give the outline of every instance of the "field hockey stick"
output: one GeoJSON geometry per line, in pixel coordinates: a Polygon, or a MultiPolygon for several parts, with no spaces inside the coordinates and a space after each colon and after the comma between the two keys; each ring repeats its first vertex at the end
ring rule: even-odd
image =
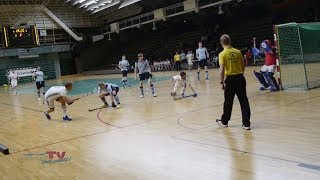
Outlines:
{"type": "Polygon", "coordinates": [[[97,110],[101,110],[103,108],[100,107],[98,108],[89,109],[89,112],[97,110]]]}
{"type": "Polygon", "coordinates": [[[197,97],[197,94],[190,94],[192,95],[188,95],[180,97],[179,97],[173,100],[180,100],[186,98],[193,97],[197,97]]]}
{"type": "MultiPolygon", "coordinates": [[[[87,111],[91,112],[97,110],[101,110],[105,108],[108,108],[106,107],[99,107],[97,108],[90,109],[87,111]]],[[[119,109],[123,107],[121,105],[117,105],[119,106],[115,107],[115,109],[119,109]]]]}
{"type": "Polygon", "coordinates": [[[86,97],[95,93],[96,92],[92,91],[91,92],[83,94],[79,97],[76,98],[76,100],[78,100],[82,98],[86,97]]]}
{"type": "Polygon", "coordinates": [[[83,94],[80,96],[72,100],[74,101],[72,102],[77,101],[83,98],[93,94],[96,92],[92,91],[91,92],[83,94]]]}

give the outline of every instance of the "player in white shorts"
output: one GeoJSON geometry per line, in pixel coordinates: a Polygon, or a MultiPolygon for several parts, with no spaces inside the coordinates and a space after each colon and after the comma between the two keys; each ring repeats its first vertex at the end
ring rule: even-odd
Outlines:
{"type": "Polygon", "coordinates": [[[74,103],[73,102],[79,99],[80,98],[78,98],[71,100],[67,97],[67,93],[72,90],[73,86],[73,84],[72,82],[68,82],[64,84],[66,85],[64,86],[54,86],[49,89],[45,94],[45,102],[46,102],[50,109],[44,112],[44,113],[49,121],[51,118],[51,116],[49,114],[55,110],[54,103],[56,101],[60,103],[64,114],[63,119],[63,120],[67,121],[71,121],[72,119],[67,116],[66,109],[66,104],[70,105],[74,103]]]}
{"type": "Polygon", "coordinates": [[[99,86],[99,97],[102,101],[105,104],[100,108],[105,108],[109,107],[109,106],[105,98],[105,97],[110,95],[110,96],[112,103],[112,107],[115,108],[121,108],[120,101],[117,95],[119,91],[119,89],[118,85],[109,83],[102,83],[102,82],[98,84],[99,86]],[[117,103],[117,106],[114,102],[114,99],[117,103]]]}
{"type": "Polygon", "coordinates": [[[122,84],[125,89],[126,86],[129,87],[128,82],[127,73],[128,75],[128,67],[130,66],[128,60],[126,60],[126,56],[124,55],[122,55],[122,60],[120,61],[119,62],[118,66],[120,69],[123,77],[121,81],[122,84]]]}
{"type": "Polygon", "coordinates": [[[172,94],[174,100],[180,99],[184,97],[185,97],[185,92],[187,85],[190,87],[193,92],[193,94],[192,96],[196,97],[197,95],[197,94],[189,82],[187,81],[186,74],[185,72],[181,72],[180,75],[173,76],[172,81],[174,81],[173,90],[171,93],[171,96],[172,94]],[[176,97],[178,90],[179,92],[182,87],[182,92],[181,96],[183,97],[176,97]]]}
{"type": "Polygon", "coordinates": [[[43,71],[40,70],[40,67],[37,67],[37,71],[34,73],[33,78],[35,79],[36,83],[37,92],[38,96],[38,98],[39,102],[41,99],[41,94],[40,96],[41,90],[42,89],[43,96],[45,94],[44,90],[45,84],[44,80],[45,76],[43,72],[43,71]]]}
{"type": "Polygon", "coordinates": [[[17,94],[17,86],[19,77],[17,73],[13,70],[14,71],[11,71],[9,75],[8,76],[8,77],[10,81],[10,85],[11,89],[14,93],[16,96],[17,94]]]}
{"type": "Polygon", "coordinates": [[[192,71],[192,69],[194,58],[194,53],[193,55],[192,50],[189,50],[187,55],[188,67],[189,65],[189,70],[192,71]]]}
{"type": "Polygon", "coordinates": [[[276,68],[276,65],[272,64],[273,65],[264,65],[262,66],[260,71],[263,72],[269,72],[274,74],[276,70],[277,66],[276,68]]]}

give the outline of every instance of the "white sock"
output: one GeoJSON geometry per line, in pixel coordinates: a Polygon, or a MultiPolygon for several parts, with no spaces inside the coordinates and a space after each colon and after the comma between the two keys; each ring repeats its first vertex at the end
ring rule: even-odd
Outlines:
{"type": "Polygon", "coordinates": [[[62,106],[62,110],[65,118],[66,115],[67,117],[67,110],[65,106],[62,106]]]}
{"type": "Polygon", "coordinates": [[[118,96],[114,96],[115,101],[116,99],[117,104],[120,104],[120,100],[119,100],[118,96]]]}

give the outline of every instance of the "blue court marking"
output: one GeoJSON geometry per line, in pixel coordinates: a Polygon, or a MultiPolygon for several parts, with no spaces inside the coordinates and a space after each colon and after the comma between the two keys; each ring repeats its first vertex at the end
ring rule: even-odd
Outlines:
{"type": "MultiPolygon", "coordinates": [[[[103,78],[99,79],[89,79],[73,81],[74,83],[73,90],[68,93],[70,95],[77,95],[89,93],[93,91],[93,92],[97,92],[99,82],[102,82],[115,84],[122,88],[121,80],[122,78],[103,78]]],[[[29,84],[24,86],[20,86],[18,89],[19,94],[20,93],[28,93],[35,94],[36,90],[35,83],[31,84],[29,84]]],[[[169,77],[166,76],[162,77],[153,77],[152,81],[154,82],[161,81],[169,80],[173,77],[169,77]]],[[[50,87],[55,86],[61,86],[64,84],[62,83],[52,83],[54,82],[47,83],[46,81],[46,84],[45,91],[49,89],[50,87]]],[[[128,81],[130,86],[134,86],[139,84],[139,80],[135,80],[134,78],[128,78],[128,81]]]]}
{"type": "Polygon", "coordinates": [[[320,166],[310,164],[300,163],[299,162],[298,166],[306,168],[315,170],[320,171],[320,166]]]}

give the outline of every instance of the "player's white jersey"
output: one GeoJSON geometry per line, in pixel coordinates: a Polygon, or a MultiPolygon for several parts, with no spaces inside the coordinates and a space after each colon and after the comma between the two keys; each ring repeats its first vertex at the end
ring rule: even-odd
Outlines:
{"type": "Polygon", "coordinates": [[[128,67],[130,66],[128,60],[123,60],[119,61],[119,67],[121,71],[128,71],[128,67]]]}
{"type": "Polygon", "coordinates": [[[177,86],[181,86],[185,83],[187,83],[187,82],[186,78],[185,80],[182,79],[180,75],[175,75],[177,76],[173,76],[173,80],[175,81],[175,85],[177,86]]]}
{"type": "Polygon", "coordinates": [[[138,70],[139,74],[150,73],[151,73],[151,70],[148,60],[145,59],[144,61],[139,61],[135,63],[136,69],[138,70]]]}
{"type": "Polygon", "coordinates": [[[18,78],[20,77],[16,74],[18,73],[10,73],[8,76],[8,77],[10,80],[11,87],[16,87],[18,83],[18,78]]]}
{"type": "Polygon", "coordinates": [[[196,52],[198,55],[199,59],[197,60],[202,60],[207,58],[207,53],[206,55],[207,49],[204,47],[200,47],[202,48],[198,48],[196,51],[196,52]]]}
{"type": "Polygon", "coordinates": [[[192,53],[188,53],[187,56],[188,64],[193,64],[194,56],[192,53]]]}
{"type": "Polygon", "coordinates": [[[10,73],[8,76],[9,79],[12,80],[17,80],[19,76],[18,77],[17,73],[10,73]]]}
{"type": "Polygon", "coordinates": [[[37,73],[36,71],[34,75],[36,79],[36,82],[39,82],[44,81],[44,73],[41,71],[37,71],[37,73]]]}
{"type": "Polygon", "coordinates": [[[45,99],[56,99],[62,96],[67,96],[67,88],[66,90],[65,86],[54,86],[50,88],[45,94],[45,99]]]}
{"type": "Polygon", "coordinates": [[[104,83],[104,84],[106,88],[107,89],[102,90],[99,86],[99,88],[98,92],[100,93],[105,92],[110,93],[114,92],[112,91],[116,89],[114,88],[119,88],[119,86],[115,84],[108,83],[104,83]]]}

